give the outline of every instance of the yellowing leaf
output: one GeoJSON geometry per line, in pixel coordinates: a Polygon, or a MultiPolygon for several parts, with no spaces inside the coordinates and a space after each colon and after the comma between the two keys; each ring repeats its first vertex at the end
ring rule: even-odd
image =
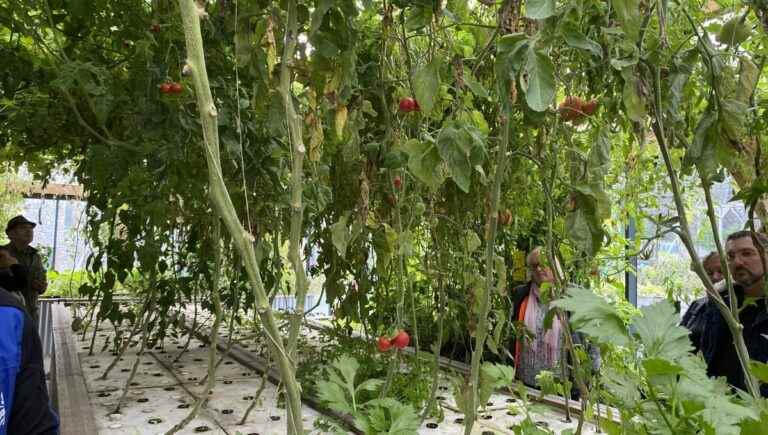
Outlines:
{"type": "Polygon", "coordinates": [[[339,140],[343,138],[344,130],[347,123],[348,113],[347,107],[343,105],[338,105],[335,116],[335,131],[336,135],[339,140]]]}

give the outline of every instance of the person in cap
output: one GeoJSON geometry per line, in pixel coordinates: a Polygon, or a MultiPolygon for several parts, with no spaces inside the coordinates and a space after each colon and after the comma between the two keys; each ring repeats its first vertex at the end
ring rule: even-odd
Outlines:
{"type": "Polygon", "coordinates": [[[38,316],[37,304],[38,296],[46,292],[47,286],[46,271],[43,265],[41,256],[36,249],[30,246],[34,236],[34,229],[36,224],[28,220],[22,216],[16,216],[8,221],[5,231],[11,242],[4,246],[18,262],[26,268],[27,272],[27,282],[22,294],[26,302],[27,313],[32,317],[33,321],[37,322],[38,316]]]}

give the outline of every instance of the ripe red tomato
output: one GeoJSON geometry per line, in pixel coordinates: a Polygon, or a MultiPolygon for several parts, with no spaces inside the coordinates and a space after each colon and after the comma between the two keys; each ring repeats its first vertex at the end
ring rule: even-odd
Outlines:
{"type": "Polygon", "coordinates": [[[170,91],[171,93],[171,84],[167,83],[164,83],[160,85],[159,89],[162,94],[168,94],[170,91]]]}
{"type": "Polygon", "coordinates": [[[155,23],[151,25],[150,30],[153,33],[158,33],[161,31],[161,27],[159,24],[155,23]]]}
{"type": "Polygon", "coordinates": [[[392,344],[388,338],[384,336],[380,336],[377,342],[377,347],[380,353],[381,352],[385,352],[391,349],[392,344]]]}
{"type": "Polygon", "coordinates": [[[183,85],[179,83],[175,82],[170,84],[170,92],[176,94],[178,94],[182,92],[183,90],[183,85]]]}
{"type": "Polygon", "coordinates": [[[398,176],[396,176],[393,181],[393,184],[396,189],[400,190],[402,187],[402,181],[400,177],[398,176]]]}
{"type": "Polygon", "coordinates": [[[598,100],[597,99],[593,99],[589,101],[582,105],[582,110],[586,115],[590,115],[594,114],[597,108],[598,104],[598,100]]]}
{"type": "Polygon", "coordinates": [[[410,338],[407,332],[402,330],[391,340],[391,344],[395,347],[401,350],[408,346],[409,342],[410,342],[410,338]]]}
{"type": "Polygon", "coordinates": [[[414,99],[410,97],[405,97],[400,100],[399,105],[399,110],[404,113],[409,113],[415,111],[419,111],[420,109],[418,102],[414,99]]]}

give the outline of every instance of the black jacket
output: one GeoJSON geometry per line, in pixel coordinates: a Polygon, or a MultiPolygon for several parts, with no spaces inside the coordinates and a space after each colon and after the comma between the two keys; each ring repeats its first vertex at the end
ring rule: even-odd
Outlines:
{"type": "Polygon", "coordinates": [[[692,302],[683,316],[680,325],[689,330],[689,336],[694,349],[693,350],[694,354],[700,350],[701,338],[705,328],[705,322],[704,315],[708,301],[708,297],[703,297],[692,302]]]}
{"type": "MultiPolygon", "coordinates": [[[[707,365],[708,376],[725,376],[730,384],[742,390],[746,389],[743,374],[733,343],[730,331],[717,306],[713,301],[709,301],[702,314],[703,324],[703,331],[699,345],[707,365]]],[[[766,363],[768,362],[768,339],[763,336],[768,334],[768,314],[765,299],[761,299],[756,306],[745,307],[739,314],[740,320],[744,327],[743,336],[750,359],[766,363]]],[[[743,291],[739,286],[734,286],[739,306],[743,304],[743,291]]],[[[763,384],[761,388],[761,395],[768,398],[768,385],[763,384]]],[[[724,299],[727,305],[729,300],[726,295],[724,299]]]]}
{"type": "Polygon", "coordinates": [[[0,287],[8,291],[22,293],[27,285],[27,278],[28,276],[26,267],[20,264],[15,264],[6,269],[0,269],[0,287]]]}
{"type": "Polygon", "coordinates": [[[0,434],[9,435],[51,435],[59,433],[59,420],[51,407],[46,385],[41,342],[30,317],[24,309],[10,293],[0,287],[0,391],[2,398],[0,405],[3,417],[0,421],[0,434]]]}

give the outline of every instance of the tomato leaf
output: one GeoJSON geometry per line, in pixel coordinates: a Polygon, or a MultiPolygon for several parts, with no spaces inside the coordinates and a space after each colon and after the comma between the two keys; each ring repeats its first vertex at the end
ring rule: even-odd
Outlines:
{"type": "Polygon", "coordinates": [[[598,58],[603,58],[602,47],[598,43],[588,38],[582,33],[579,30],[573,23],[566,23],[562,29],[563,35],[566,42],[571,47],[587,51],[598,58]]]}
{"type": "Polygon", "coordinates": [[[435,145],[427,142],[422,142],[415,139],[411,139],[403,146],[403,150],[408,154],[408,169],[417,179],[426,184],[432,189],[437,189],[444,180],[441,169],[441,157],[435,145]]]}
{"type": "Polygon", "coordinates": [[[527,18],[540,20],[545,19],[555,14],[555,0],[530,0],[525,3],[525,15],[527,18]]]}
{"type": "Polygon", "coordinates": [[[674,308],[668,301],[664,300],[652,305],[640,308],[643,316],[634,318],[632,325],[635,333],[643,344],[645,358],[659,358],[674,361],[687,355],[691,348],[688,330],[683,327],[679,326],[679,317],[674,308]]]}
{"type": "Polygon", "coordinates": [[[521,84],[526,96],[526,101],[529,107],[533,110],[539,112],[546,110],[554,101],[555,93],[555,85],[554,66],[549,56],[547,56],[543,51],[535,49],[532,44],[528,49],[524,70],[524,74],[521,74],[521,84]]]}
{"type": "Polygon", "coordinates": [[[472,171],[474,166],[482,163],[485,154],[483,134],[472,125],[463,125],[454,121],[447,124],[439,133],[437,139],[437,148],[441,158],[446,165],[452,179],[462,191],[469,192],[472,171]]]}
{"type": "Polygon", "coordinates": [[[736,16],[723,24],[717,36],[718,42],[731,46],[739,44],[745,41],[750,36],[752,31],[750,26],[745,22],[742,21],[740,16],[736,16]]]}
{"type": "Polygon", "coordinates": [[[431,113],[434,107],[435,97],[439,94],[440,80],[440,70],[441,62],[437,56],[431,62],[425,65],[415,73],[413,79],[414,93],[422,112],[427,115],[431,113]]]}

